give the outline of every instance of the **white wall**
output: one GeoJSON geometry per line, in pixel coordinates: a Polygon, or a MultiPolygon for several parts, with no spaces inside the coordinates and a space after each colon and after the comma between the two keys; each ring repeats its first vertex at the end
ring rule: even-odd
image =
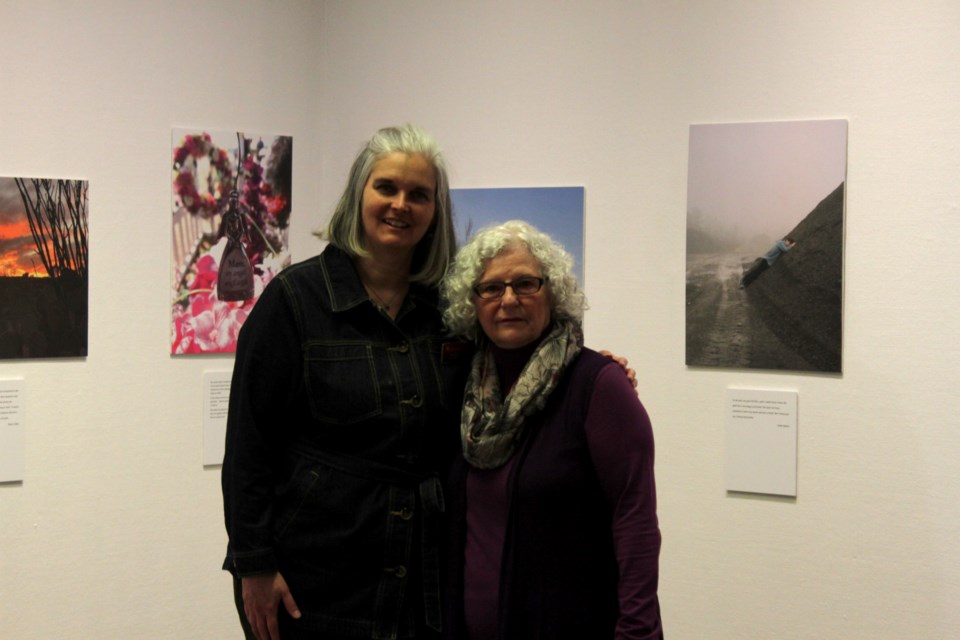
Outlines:
{"type": "Polygon", "coordinates": [[[309,1],[132,2],[121,0],[86,2],[4,1],[0,6],[0,175],[84,178],[90,182],[90,286],[89,357],[65,361],[0,361],[0,378],[23,377],[27,381],[25,481],[20,485],[0,485],[0,639],[104,638],[225,638],[239,635],[228,573],[218,570],[225,548],[218,468],[204,469],[201,463],[202,370],[231,368],[232,357],[178,358],[169,357],[170,190],[171,128],[175,126],[282,133],[294,136],[295,215],[315,219],[319,168],[317,98],[322,80],[318,70],[321,4],[309,1]]]}
{"type": "Polygon", "coordinates": [[[957,253],[954,238],[960,236],[960,6],[953,0],[906,2],[555,2],[343,1],[227,2],[134,3],[102,0],[81,11],[66,3],[6,2],[0,12],[0,72],[6,98],[0,102],[0,174],[87,177],[91,184],[90,357],[70,362],[0,361],[0,377],[24,376],[28,384],[27,478],[22,485],[0,486],[0,638],[237,637],[227,576],[216,569],[223,549],[217,470],[200,467],[200,371],[229,366],[229,358],[172,359],[168,355],[169,128],[174,125],[269,131],[295,136],[293,250],[303,258],[315,249],[308,230],[326,219],[359,143],[381,125],[412,120],[432,131],[447,149],[455,186],[585,185],[587,193],[588,342],[630,356],[657,434],[662,550],[661,598],[668,637],[681,639],[944,638],[960,636],[960,459],[957,253]],[[690,369],[684,366],[684,260],[687,129],[690,123],[846,117],[849,122],[843,376],[690,369]],[[800,393],[799,494],[795,501],[726,495],[723,489],[723,399],[726,386],[797,389],[800,393]]]}

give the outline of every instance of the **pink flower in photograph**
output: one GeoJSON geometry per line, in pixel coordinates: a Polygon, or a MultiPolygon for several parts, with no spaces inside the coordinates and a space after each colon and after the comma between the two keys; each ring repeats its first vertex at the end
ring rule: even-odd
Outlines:
{"type": "Polygon", "coordinates": [[[235,351],[239,332],[265,285],[290,262],[287,239],[290,204],[292,142],[283,136],[270,138],[237,134],[180,132],[174,138],[172,186],[174,226],[173,263],[174,268],[171,334],[171,354],[226,353],[235,351]],[[220,300],[218,294],[218,267],[229,243],[240,244],[250,267],[253,279],[253,297],[243,301],[220,300]],[[239,212],[241,231],[230,235],[224,217],[229,210],[239,212]],[[239,154],[230,144],[229,137],[237,137],[239,154]],[[237,200],[230,204],[230,191],[239,190],[237,200]]]}

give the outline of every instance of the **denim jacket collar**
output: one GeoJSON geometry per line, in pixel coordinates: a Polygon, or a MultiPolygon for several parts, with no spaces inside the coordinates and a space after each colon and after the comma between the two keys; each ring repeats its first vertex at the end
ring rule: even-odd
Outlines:
{"type": "MultiPolygon", "coordinates": [[[[366,302],[373,303],[362,283],[358,272],[350,256],[337,246],[329,244],[320,255],[327,291],[333,312],[342,312],[350,310],[366,302]]],[[[439,308],[437,289],[425,286],[419,283],[412,283],[401,314],[406,314],[408,301],[415,306],[422,303],[434,310],[439,308]]]]}

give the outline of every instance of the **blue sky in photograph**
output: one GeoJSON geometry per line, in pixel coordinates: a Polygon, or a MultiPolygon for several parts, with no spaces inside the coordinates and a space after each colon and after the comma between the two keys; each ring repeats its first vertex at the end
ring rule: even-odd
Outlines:
{"type": "Polygon", "coordinates": [[[515,219],[523,219],[548,234],[563,246],[574,258],[574,271],[579,281],[583,286],[584,250],[584,187],[537,187],[533,188],[486,188],[452,189],[451,194],[453,202],[458,244],[462,246],[467,240],[468,230],[475,232],[485,227],[515,219]]]}

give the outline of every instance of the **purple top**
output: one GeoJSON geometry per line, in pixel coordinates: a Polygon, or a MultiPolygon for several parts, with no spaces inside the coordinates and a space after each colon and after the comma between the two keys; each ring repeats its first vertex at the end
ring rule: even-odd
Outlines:
{"type": "MultiPolygon", "coordinates": [[[[618,587],[620,611],[615,640],[625,640],[644,637],[645,630],[659,627],[658,621],[645,619],[657,607],[650,608],[650,598],[655,598],[658,575],[658,554],[650,554],[647,531],[650,525],[650,508],[655,509],[652,432],[648,418],[632,386],[617,364],[612,362],[597,375],[584,428],[591,459],[612,510],[611,528],[620,576],[618,587]]],[[[467,480],[467,531],[465,553],[464,611],[469,640],[495,640],[497,636],[499,582],[509,506],[507,484],[513,459],[496,470],[469,469],[467,480]]],[[[503,390],[511,388],[534,348],[515,351],[493,350],[503,390]]]]}

